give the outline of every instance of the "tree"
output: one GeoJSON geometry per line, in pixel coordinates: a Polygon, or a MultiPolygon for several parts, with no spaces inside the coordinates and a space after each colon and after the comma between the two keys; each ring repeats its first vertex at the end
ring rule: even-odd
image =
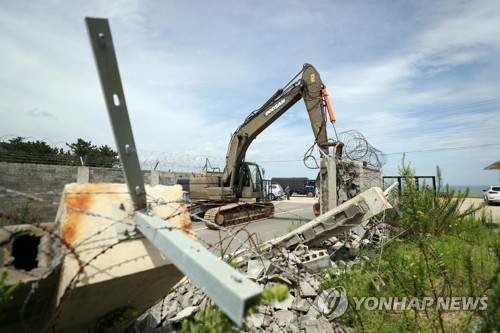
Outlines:
{"type": "Polygon", "coordinates": [[[5,142],[0,142],[0,161],[27,163],[52,164],[67,165],[82,165],[102,167],[112,167],[114,163],[118,161],[118,153],[107,145],[97,146],[80,138],[75,142],[70,144],[66,143],[66,146],[70,149],[65,151],[63,148],[55,148],[43,141],[38,140],[34,141],[28,141],[23,137],[17,137],[5,142]]]}
{"type": "Polygon", "coordinates": [[[4,142],[0,143],[0,161],[10,161],[25,163],[56,164],[61,164],[58,158],[59,150],[56,148],[49,146],[46,142],[38,140],[25,142],[26,138],[22,137],[15,137],[17,138],[10,139],[8,143],[4,142]]]}
{"type": "Polygon", "coordinates": [[[109,146],[105,145],[98,147],[92,144],[91,141],[86,141],[80,138],[74,143],[70,144],[66,144],[70,149],[70,154],[75,157],[79,158],[81,162],[85,165],[103,167],[112,167],[113,163],[118,160],[118,153],[111,148],[109,146]]]}

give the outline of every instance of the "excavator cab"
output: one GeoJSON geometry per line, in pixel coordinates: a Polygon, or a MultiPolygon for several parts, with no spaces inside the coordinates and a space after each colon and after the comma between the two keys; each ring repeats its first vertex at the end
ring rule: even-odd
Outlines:
{"type": "Polygon", "coordinates": [[[236,192],[238,197],[239,195],[241,200],[248,201],[246,200],[253,201],[254,200],[259,201],[263,196],[263,170],[258,164],[250,162],[243,162],[240,167],[239,178],[238,182],[236,185],[236,192]]]}

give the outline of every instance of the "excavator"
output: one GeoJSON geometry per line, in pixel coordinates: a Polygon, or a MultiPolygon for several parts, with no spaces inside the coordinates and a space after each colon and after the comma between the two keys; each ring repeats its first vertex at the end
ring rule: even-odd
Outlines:
{"type": "Polygon", "coordinates": [[[177,183],[182,185],[184,191],[188,192],[189,196],[193,203],[189,207],[191,213],[203,217],[208,228],[214,229],[218,226],[226,226],[274,216],[274,205],[270,202],[266,202],[262,168],[255,163],[245,161],[245,155],[252,141],[263,131],[301,99],[304,101],[309,117],[315,141],[321,153],[328,155],[329,147],[338,146],[338,142],[328,140],[326,129],[326,111],[333,125],[335,119],[326,89],[316,69],[310,64],[306,63],[300,72],[296,75],[282,88],[275,93],[258,109],[251,113],[232,135],[226,157],[226,164],[223,172],[210,172],[207,167],[202,174],[178,179],[177,183]]]}

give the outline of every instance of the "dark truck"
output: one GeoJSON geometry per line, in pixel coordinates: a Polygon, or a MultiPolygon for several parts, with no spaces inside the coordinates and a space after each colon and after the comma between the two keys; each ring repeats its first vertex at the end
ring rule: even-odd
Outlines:
{"type": "Polygon", "coordinates": [[[290,186],[290,195],[297,194],[310,196],[310,197],[314,196],[316,188],[315,185],[315,180],[304,177],[297,177],[281,178],[272,178],[270,182],[280,184],[284,189],[288,186],[290,186]]]}

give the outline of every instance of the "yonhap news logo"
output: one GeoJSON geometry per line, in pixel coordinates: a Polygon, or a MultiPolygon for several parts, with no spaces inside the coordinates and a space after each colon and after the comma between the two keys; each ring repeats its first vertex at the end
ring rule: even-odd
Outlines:
{"type": "Polygon", "coordinates": [[[344,314],[348,306],[348,302],[346,292],[343,287],[338,287],[336,288],[330,288],[325,290],[318,296],[316,300],[316,304],[317,310],[325,315],[331,319],[336,318],[344,314]]]}
{"type": "MultiPolygon", "coordinates": [[[[480,297],[462,297],[460,296],[454,297],[388,297],[352,297],[356,311],[363,309],[370,311],[382,310],[389,311],[399,311],[412,310],[419,311],[433,308],[437,310],[452,311],[467,311],[486,310],[488,307],[488,297],[484,296],[480,297]]],[[[331,319],[342,316],[346,311],[348,307],[348,300],[346,290],[342,287],[325,289],[317,298],[315,302],[316,308],[319,312],[331,319]]]]}
{"type": "Polygon", "coordinates": [[[425,310],[431,308],[435,308],[436,310],[453,311],[466,311],[485,310],[488,306],[488,297],[484,296],[482,297],[406,297],[353,297],[356,310],[360,310],[363,306],[365,310],[386,310],[391,311],[414,310],[425,310]]]}

